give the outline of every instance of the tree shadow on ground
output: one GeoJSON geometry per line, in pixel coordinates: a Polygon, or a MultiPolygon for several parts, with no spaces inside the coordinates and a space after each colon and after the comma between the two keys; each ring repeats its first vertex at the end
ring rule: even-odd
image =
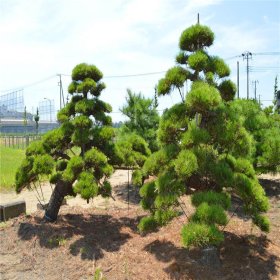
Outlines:
{"type": "Polygon", "coordinates": [[[265,190],[267,196],[270,197],[275,197],[280,196],[280,179],[273,179],[275,180],[267,179],[259,179],[259,182],[265,190]]]}
{"type": "Polygon", "coordinates": [[[217,269],[202,265],[200,261],[202,256],[202,252],[201,249],[193,249],[189,250],[184,248],[175,246],[171,241],[161,241],[157,240],[147,245],[144,249],[155,256],[160,261],[168,264],[165,270],[169,275],[170,279],[250,279],[258,280],[259,279],[270,279],[277,274],[277,261],[279,261],[279,257],[270,253],[268,247],[270,242],[264,237],[253,237],[248,235],[240,236],[227,232],[225,234],[225,241],[219,249],[221,262],[221,267],[217,269]]]}
{"type": "Polygon", "coordinates": [[[138,205],[141,199],[140,195],[139,194],[139,188],[134,186],[131,184],[130,183],[129,188],[127,183],[119,185],[118,185],[113,188],[113,195],[114,197],[117,196],[119,200],[123,201],[127,203],[129,202],[129,203],[134,205],[138,205]],[[129,189],[129,193],[128,191],[129,189]]]}
{"type": "Polygon", "coordinates": [[[124,227],[129,227],[132,231],[136,230],[137,218],[116,219],[109,215],[97,215],[89,214],[85,215],[79,214],[67,214],[65,215],[61,215],[58,222],[53,224],[47,223],[43,223],[39,217],[35,217],[35,221],[29,222],[21,223],[18,230],[18,236],[23,240],[30,240],[35,236],[39,241],[40,246],[52,249],[65,244],[69,245],[70,253],[75,256],[80,254],[82,259],[98,260],[104,256],[104,252],[114,252],[119,250],[121,246],[127,242],[131,237],[127,230],[124,230],[124,227]]]}

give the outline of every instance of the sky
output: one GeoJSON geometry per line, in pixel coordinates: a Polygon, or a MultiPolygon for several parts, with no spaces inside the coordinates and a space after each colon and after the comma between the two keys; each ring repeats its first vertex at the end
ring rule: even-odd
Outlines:
{"type": "MultiPolygon", "coordinates": [[[[200,13],[200,24],[209,26],[215,34],[215,44],[208,50],[210,54],[221,56],[231,68],[231,80],[237,82],[237,60],[240,66],[240,97],[246,97],[246,62],[239,56],[247,50],[253,54],[249,62],[250,69],[249,78],[250,97],[254,96],[253,84],[256,80],[257,93],[264,107],[270,105],[273,98],[274,81],[276,76],[280,79],[280,1],[260,0],[152,0],[28,0],[0,0],[0,96],[22,88],[27,111],[35,113],[40,102],[49,100],[55,104],[55,111],[59,109],[60,104],[59,97],[58,74],[62,74],[62,83],[65,99],[67,95],[67,88],[71,80],[71,72],[74,66],[83,62],[96,65],[103,73],[106,87],[100,98],[112,105],[113,109],[112,117],[114,122],[121,121],[125,119],[119,110],[125,103],[128,88],[137,93],[141,92],[146,97],[153,98],[155,85],[164,76],[164,72],[175,65],[175,57],[179,50],[178,45],[180,35],[182,31],[197,22],[197,13],[200,13]]],[[[171,95],[159,98],[159,112],[180,101],[180,95],[174,91],[171,95]]]]}

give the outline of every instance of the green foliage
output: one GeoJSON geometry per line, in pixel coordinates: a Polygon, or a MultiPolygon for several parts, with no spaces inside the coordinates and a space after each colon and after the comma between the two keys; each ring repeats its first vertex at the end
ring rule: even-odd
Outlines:
{"type": "Polygon", "coordinates": [[[280,169],[280,158],[279,154],[280,140],[280,118],[277,114],[269,113],[266,109],[262,110],[259,104],[252,100],[236,100],[232,102],[231,107],[232,114],[241,116],[244,126],[251,136],[253,140],[251,144],[254,148],[251,154],[251,160],[253,163],[256,170],[263,173],[270,172],[278,172],[280,169]]]}
{"type": "Polygon", "coordinates": [[[191,218],[192,221],[196,223],[203,223],[211,225],[211,224],[226,225],[228,221],[227,217],[222,206],[213,204],[209,205],[208,203],[204,202],[197,207],[196,211],[192,217],[191,218]]]}
{"type": "Polygon", "coordinates": [[[235,157],[240,157],[251,158],[254,152],[254,140],[252,136],[246,129],[243,125],[243,120],[239,115],[235,114],[231,107],[222,104],[216,111],[208,127],[208,129],[213,137],[213,144],[220,149],[221,146],[224,152],[228,153],[235,157]]]}
{"type": "Polygon", "coordinates": [[[164,95],[168,94],[175,88],[180,88],[184,86],[184,83],[187,78],[190,77],[191,73],[187,70],[180,66],[175,66],[167,71],[165,78],[159,81],[157,88],[158,95],[164,95]]]}
{"type": "Polygon", "coordinates": [[[56,162],[56,171],[62,171],[66,169],[67,165],[67,161],[65,160],[60,160],[56,162]]]}
{"type": "Polygon", "coordinates": [[[105,155],[97,149],[94,146],[93,148],[86,152],[84,156],[84,160],[85,164],[89,167],[97,167],[100,165],[104,165],[107,163],[107,159],[105,155]]]}
{"type": "Polygon", "coordinates": [[[248,178],[254,179],[256,178],[254,169],[252,165],[249,160],[242,158],[237,158],[235,162],[234,170],[237,172],[245,174],[248,178]]]}
{"type": "Polygon", "coordinates": [[[35,158],[33,164],[33,172],[38,175],[47,175],[51,174],[54,168],[54,162],[53,158],[49,155],[45,154],[46,155],[39,155],[36,157],[35,158]]]}
{"type": "Polygon", "coordinates": [[[274,128],[267,129],[264,134],[262,140],[259,145],[260,156],[257,159],[257,161],[262,170],[268,170],[274,172],[280,172],[280,127],[272,127],[274,128]]]}
{"type": "Polygon", "coordinates": [[[33,181],[37,180],[37,178],[36,174],[34,174],[33,168],[34,158],[32,157],[28,157],[24,159],[16,172],[15,177],[15,188],[17,193],[18,193],[25,187],[29,186],[29,184],[33,181]]]}
{"type": "Polygon", "coordinates": [[[178,147],[175,145],[169,144],[171,145],[167,145],[160,150],[154,153],[149,157],[148,157],[143,166],[143,174],[145,175],[149,174],[153,175],[157,175],[162,167],[162,166],[166,166],[172,159],[174,156],[178,154],[178,147]]]}
{"type": "Polygon", "coordinates": [[[93,174],[89,172],[83,172],[79,175],[77,183],[74,186],[74,192],[80,194],[82,198],[87,199],[93,198],[93,197],[97,196],[98,192],[98,185],[93,174]]]}
{"type": "Polygon", "coordinates": [[[140,221],[138,225],[138,228],[140,232],[144,232],[153,231],[157,228],[157,223],[154,217],[143,217],[140,221]]]}
{"type": "Polygon", "coordinates": [[[97,67],[93,65],[89,65],[85,63],[81,63],[74,67],[73,71],[72,72],[72,80],[77,82],[79,81],[83,81],[87,79],[91,79],[96,82],[98,82],[101,78],[102,80],[103,75],[97,67]]]}
{"type": "Polygon", "coordinates": [[[188,28],[182,32],[180,39],[179,45],[181,50],[192,52],[196,51],[203,48],[208,47],[212,45],[214,40],[214,34],[210,29],[209,27],[198,24],[197,24],[188,28]]]}
{"type": "Polygon", "coordinates": [[[63,179],[69,182],[74,182],[77,178],[78,174],[82,171],[84,166],[84,162],[82,158],[78,156],[73,156],[69,161],[67,167],[64,172],[63,175],[63,179]]]}
{"type": "Polygon", "coordinates": [[[171,209],[166,209],[168,210],[159,210],[155,211],[154,218],[157,224],[158,225],[162,226],[165,225],[175,217],[178,216],[178,212],[171,209]]]}
{"type": "Polygon", "coordinates": [[[151,153],[147,143],[143,138],[136,134],[132,133],[122,136],[116,143],[115,148],[115,152],[118,159],[119,164],[124,164],[125,166],[132,167],[142,167],[144,163],[147,158],[151,153]]]}
{"type": "Polygon", "coordinates": [[[132,182],[134,186],[141,186],[142,184],[143,178],[143,174],[141,170],[135,170],[134,172],[133,170],[132,177],[132,182]]]}
{"type": "Polygon", "coordinates": [[[187,247],[195,246],[196,247],[202,247],[212,245],[219,245],[224,239],[224,238],[223,234],[219,231],[215,225],[208,225],[203,223],[199,223],[191,222],[188,224],[183,226],[181,234],[182,236],[182,241],[184,246],[187,247]]]}
{"type": "MultiPolygon", "coordinates": [[[[158,209],[162,208],[166,208],[175,204],[177,200],[177,195],[169,192],[164,192],[166,193],[159,193],[156,197],[154,203],[155,207],[158,209]]],[[[169,184],[166,186],[170,186],[169,184]]]]}
{"type": "Polygon", "coordinates": [[[215,165],[209,165],[208,171],[210,176],[216,179],[216,190],[221,190],[224,188],[229,188],[232,186],[233,182],[233,176],[234,178],[233,172],[228,163],[224,160],[217,160],[215,165]]]}
{"type": "Polygon", "coordinates": [[[31,143],[30,144],[27,148],[25,153],[27,157],[28,156],[37,155],[42,155],[46,153],[45,149],[43,145],[43,142],[41,141],[35,141],[31,143]]]}
{"type": "Polygon", "coordinates": [[[154,201],[156,197],[156,185],[154,181],[153,182],[145,183],[141,188],[139,193],[142,198],[141,202],[141,206],[146,210],[151,209],[154,207],[154,201]]]}
{"type": "Polygon", "coordinates": [[[268,211],[269,207],[269,203],[268,199],[265,195],[265,193],[263,189],[256,179],[254,180],[249,178],[245,175],[240,173],[236,173],[234,177],[235,181],[234,183],[236,188],[237,192],[243,200],[245,204],[245,209],[248,214],[256,215],[256,213],[260,212],[264,212],[268,211]]]}
{"type": "Polygon", "coordinates": [[[94,114],[95,105],[95,101],[93,100],[83,99],[79,101],[75,104],[75,111],[76,113],[80,113],[84,115],[90,115],[94,114]]]}
{"type": "Polygon", "coordinates": [[[177,143],[179,143],[181,139],[184,130],[181,129],[185,127],[188,125],[188,119],[186,115],[186,107],[185,103],[180,103],[174,105],[170,108],[164,111],[160,121],[158,132],[158,138],[160,146],[164,147],[166,145],[177,143]]]}
{"type": "Polygon", "coordinates": [[[236,87],[235,85],[232,81],[228,80],[223,80],[218,87],[219,90],[224,101],[229,101],[233,100],[236,92],[236,87]]]}
{"type": "Polygon", "coordinates": [[[177,158],[177,159],[174,160],[174,168],[178,176],[187,178],[191,176],[196,170],[197,172],[198,166],[197,159],[195,155],[192,151],[186,150],[182,150],[179,154],[177,158]]]}
{"type": "Polygon", "coordinates": [[[78,116],[72,121],[73,125],[77,128],[88,129],[92,126],[92,122],[88,117],[81,115],[82,116],[78,116]]]}
{"type": "Polygon", "coordinates": [[[209,205],[218,205],[222,207],[222,208],[226,210],[230,208],[231,204],[231,200],[229,195],[224,193],[219,193],[212,191],[208,191],[206,192],[198,192],[192,195],[191,200],[192,204],[196,207],[199,207],[201,204],[206,203],[209,205]]]}
{"type": "Polygon", "coordinates": [[[109,181],[105,180],[101,186],[99,188],[99,194],[103,197],[105,198],[111,196],[111,193],[112,189],[111,185],[109,181]]]}
{"type": "MultiPolygon", "coordinates": [[[[188,65],[193,69],[196,71],[200,72],[201,71],[207,66],[208,62],[208,57],[206,53],[200,50],[199,50],[195,52],[188,57],[188,65]]],[[[182,83],[183,84],[184,80],[182,83]]]]}
{"type": "Polygon", "coordinates": [[[189,122],[188,129],[183,135],[182,140],[182,145],[187,148],[190,148],[199,144],[205,144],[209,142],[211,140],[210,135],[206,129],[202,128],[197,125],[195,120],[191,120],[193,121],[189,122]]]}
{"type": "Polygon", "coordinates": [[[160,80],[159,81],[157,86],[157,90],[160,95],[165,95],[170,93],[171,91],[171,83],[167,80],[164,78],[160,80]]]}
{"type": "MultiPolygon", "coordinates": [[[[211,57],[210,62],[210,67],[211,71],[218,75],[220,79],[228,76],[230,75],[230,70],[228,66],[221,58],[214,56],[215,57],[211,57]]],[[[233,85],[232,81],[231,84],[232,85],[233,85]]]]}
{"type": "Polygon", "coordinates": [[[258,226],[261,230],[265,232],[269,232],[270,228],[270,223],[268,218],[264,216],[257,214],[253,217],[254,224],[258,226]]]}
{"type": "Polygon", "coordinates": [[[196,209],[190,223],[184,227],[182,233],[185,246],[205,246],[210,244],[217,245],[223,240],[223,236],[215,225],[224,225],[228,222],[225,210],[229,210],[231,193],[240,196],[244,203],[244,210],[262,230],[266,229],[265,222],[259,222],[260,218],[254,218],[268,210],[268,200],[256,177],[254,167],[269,167],[275,170],[275,165],[279,165],[278,128],[265,141],[262,139],[263,129],[267,129],[271,123],[274,128],[276,122],[266,113],[261,112],[259,105],[252,101],[244,102],[234,99],[236,88],[233,82],[227,79],[230,73],[229,67],[221,58],[207,54],[207,48],[213,44],[214,34],[208,27],[197,24],[183,31],[179,41],[180,51],[176,58],[178,65],[167,71],[165,77],[158,82],[158,95],[170,94],[174,89],[178,90],[183,102],[174,105],[163,113],[159,124],[158,137],[160,150],[152,154],[146,161],[142,170],[142,174],[147,177],[151,175],[157,176],[152,185],[142,187],[142,199],[141,203],[144,209],[149,209],[158,226],[166,224],[173,216],[166,213],[172,213],[179,204],[179,196],[190,190],[194,191],[192,202],[196,209]],[[191,84],[191,89],[184,99],[181,88],[186,82],[191,84]],[[149,186],[153,190],[149,195],[144,193],[149,186]],[[258,129],[258,133],[253,132],[258,129]]]}
{"type": "Polygon", "coordinates": [[[176,62],[179,64],[186,64],[188,59],[188,55],[184,52],[182,51],[180,51],[176,57],[176,62]]]}
{"type": "Polygon", "coordinates": [[[215,110],[221,102],[221,97],[219,92],[215,87],[211,86],[210,86],[206,83],[202,82],[198,81],[200,82],[195,82],[192,84],[192,88],[186,98],[186,103],[187,109],[191,111],[200,113],[204,113],[208,111],[215,110]]]}
{"type": "Polygon", "coordinates": [[[122,126],[120,130],[120,137],[127,135],[125,134],[133,133],[138,135],[142,137],[148,144],[151,151],[157,151],[158,147],[156,132],[159,124],[159,116],[155,105],[153,100],[149,98],[145,98],[141,93],[137,94],[128,89],[127,91],[128,95],[126,99],[127,104],[126,104],[120,109],[123,114],[128,117],[129,120],[125,122],[122,126]]]}
{"type": "MultiPolygon", "coordinates": [[[[43,136],[41,141],[32,143],[26,151],[26,158],[17,172],[16,177],[16,189],[18,192],[32,183],[40,180],[42,176],[38,175],[49,175],[50,182],[63,189],[61,196],[69,195],[73,195],[73,192],[80,194],[82,198],[87,199],[100,195],[106,197],[111,196],[111,186],[107,179],[113,172],[113,168],[111,164],[113,160],[115,151],[113,139],[115,135],[111,126],[112,120],[107,114],[112,111],[112,107],[105,102],[99,99],[101,92],[106,86],[101,80],[103,75],[96,66],[83,63],[76,66],[72,72],[72,81],[68,88],[69,92],[72,96],[70,102],[62,109],[58,112],[58,119],[61,124],[59,128],[50,131],[43,136]]],[[[135,150],[140,150],[145,146],[148,155],[149,153],[148,147],[135,140],[133,143],[135,150]]],[[[146,159],[141,158],[141,163],[146,159]]]]}

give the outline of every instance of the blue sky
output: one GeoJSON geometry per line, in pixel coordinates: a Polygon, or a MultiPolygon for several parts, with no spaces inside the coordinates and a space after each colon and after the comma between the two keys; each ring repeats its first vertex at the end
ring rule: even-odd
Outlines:
{"type": "MultiPolygon", "coordinates": [[[[156,0],[152,1],[140,0],[112,0],[108,1],[94,0],[0,0],[0,95],[12,89],[24,88],[24,98],[28,110],[34,112],[39,102],[47,98],[54,100],[57,110],[59,105],[58,73],[69,75],[76,64],[83,62],[94,64],[103,72],[107,87],[101,98],[113,106],[113,121],[124,120],[118,109],[125,103],[126,89],[141,93],[148,97],[153,97],[156,83],[164,73],[144,76],[120,78],[108,78],[112,76],[166,71],[175,64],[174,58],[178,51],[178,41],[182,30],[197,22],[197,13],[200,12],[200,23],[209,26],[215,34],[215,43],[208,51],[225,59],[232,71],[231,79],[236,83],[236,61],[240,61],[240,97],[246,97],[246,79],[245,62],[240,58],[226,59],[231,57],[240,55],[245,51],[256,53],[280,52],[280,1],[261,1],[195,0],[156,0]],[[46,79],[47,80],[32,86],[32,83],[46,79]]],[[[250,74],[250,96],[253,96],[252,81],[258,80],[257,93],[261,95],[261,100],[272,100],[275,75],[280,76],[280,55],[253,55],[250,64],[253,70],[250,74]]],[[[179,101],[179,94],[175,92],[170,96],[159,98],[159,111],[164,109],[179,101]]],[[[65,93],[70,80],[70,76],[61,76],[65,93]]],[[[269,105],[271,101],[261,101],[265,106],[269,105]]]]}

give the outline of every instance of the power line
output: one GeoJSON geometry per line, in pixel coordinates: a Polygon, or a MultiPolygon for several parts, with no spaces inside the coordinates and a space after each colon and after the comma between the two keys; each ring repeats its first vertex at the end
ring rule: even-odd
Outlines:
{"type": "MultiPolygon", "coordinates": [[[[253,55],[266,55],[271,56],[280,55],[280,52],[261,52],[259,53],[250,53],[253,55]]],[[[230,60],[236,58],[242,57],[242,55],[237,55],[223,59],[226,60],[230,60]]]]}
{"type": "MultiPolygon", "coordinates": [[[[105,76],[103,77],[104,79],[113,78],[119,78],[134,77],[143,76],[154,75],[166,73],[168,71],[158,71],[156,72],[150,72],[144,73],[130,74],[114,75],[105,76]]],[[[62,76],[72,76],[69,74],[59,74],[62,76]]]]}
{"type": "Polygon", "coordinates": [[[56,75],[52,75],[52,76],[47,77],[43,79],[36,81],[32,83],[28,84],[18,87],[11,89],[5,90],[1,90],[1,92],[5,92],[14,91],[14,90],[26,88],[34,86],[38,84],[40,84],[49,80],[55,77],[56,77],[56,75]]]}
{"type": "Polygon", "coordinates": [[[166,71],[160,71],[156,72],[151,72],[147,73],[133,74],[120,75],[104,76],[104,79],[109,78],[119,78],[134,77],[144,76],[153,75],[162,74],[168,72],[166,71]]]}
{"type": "MultiPolygon", "coordinates": [[[[132,74],[114,75],[104,76],[104,79],[119,78],[139,77],[144,76],[154,75],[163,74],[167,72],[168,71],[158,71],[154,72],[150,72],[142,73],[132,74]]],[[[71,77],[71,75],[69,74],[62,73],[60,74],[52,75],[41,80],[36,81],[32,83],[28,84],[18,87],[10,89],[5,90],[1,90],[1,92],[6,92],[15,90],[25,88],[31,87],[49,80],[57,76],[57,75],[71,77]]],[[[236,58],[242,57],[248,61],[249,57],[250,59],[252,55],[266,55],[271,56],[280,55],[280,52],[263,52],[257,53],[245,52],[245,53],[226,58],[223,60],[230,60],[236,58]]],[[[278,69],[280,67],[275,66],[275,69],[278,69]]],[[[247,68],[249,67],[248,65],[247,68]]],[[[268,68],[271,69],[273,68],[268,68]]]]}
{"type": "Polygon", "coordinates": [[[251,53],[254,55],[270,55],[268,56],[273,55],[280,55],[280,52],[263,52],[259,53],[251,53]]]}
{"type": "Polygon", "coordinates": [[[230,60],[236,58],[242,57],[242,55],[238,55],[230,57],[223,59],[226,60],[230,60]]]}

